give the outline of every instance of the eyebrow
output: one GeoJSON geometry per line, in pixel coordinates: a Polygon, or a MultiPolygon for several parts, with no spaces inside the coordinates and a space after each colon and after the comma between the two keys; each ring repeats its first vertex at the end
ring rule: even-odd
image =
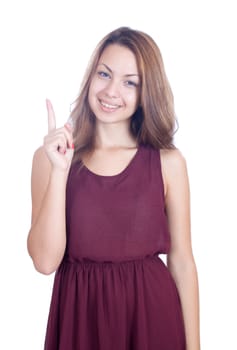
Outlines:
{"type": "MultiPolygon", "coordinates": [[[[103,65],[110,73],[112,73],[112,69],[104,63],[100,63],[99,65],[103,65]]],[[[139,74],[126,74],[123,76],[128,77],[135,76],[139,77],[139,74]]]]}

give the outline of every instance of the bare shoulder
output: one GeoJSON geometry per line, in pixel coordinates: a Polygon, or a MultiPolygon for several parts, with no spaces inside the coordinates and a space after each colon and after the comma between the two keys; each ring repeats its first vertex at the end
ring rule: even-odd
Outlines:
{"type": "Polygon", "coordinates": [[[170,150],[166,149],[162,149],[160,152],[161,156],[161,165],[164,184],[165,190],[165,194],[167,191],[167,187],[174,183],[174,184],[178,182],[182,177],[183,181],[187,176],[187,169],[186,160],[184,156],[180,150],[178,149],[174,149],[170,150]]]}
{"type": "Polygon", "coordinates": [[[172,168],[172,170],[176,169],[178,170],[184,168],[182,167],[186,167],[186,160],[184,156],[180,150],[178,149],[174,149],[170,150],[166,149],[162,149],[160,152],[161,156],[161,162],[164,167],[168,170],[171,168],[172,168]]]}

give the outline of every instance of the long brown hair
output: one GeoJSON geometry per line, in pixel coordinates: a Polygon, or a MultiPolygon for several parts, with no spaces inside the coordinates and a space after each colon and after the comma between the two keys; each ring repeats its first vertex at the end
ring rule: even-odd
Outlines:
{"type": "Polygon", "coordinates": [[[75,102],[75,106],[71,113],[71,116],[74,122],[74,138],[75,146],[74,161],[81,159],[83,153],[92,151],[94,147],[95,135],[95,118],[88,103],[88,94],[91,81],[94,75],[100,58],[105,48],[110,45],[117,44],[125,47],[131,50],[135,55],[137,62],[139,74],[141,78],[140,104],[131,119],[130,129],[138,144],[148,144],[157,149],[164,148],[169,149],[174,148],[173,137],[176,125],[173,96],[165,71],[163,61],[160,50],[155,42],[150,36],[143,32],[126,27],[122,27],[113,31],[107,35],[100,41],[95,50],[90,61],[83,80],[80,93],[75,102]]]}

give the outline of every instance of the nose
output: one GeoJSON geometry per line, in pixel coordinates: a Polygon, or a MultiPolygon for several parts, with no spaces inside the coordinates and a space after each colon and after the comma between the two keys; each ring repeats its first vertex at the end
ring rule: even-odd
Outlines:
{"type": "Polygon", "coordinates": [[[119,96],[119,86],[118,82],[117,82],[113,79],[112,79],[108,81],[108,83],[105,88],[105,92],[106,96],[110,97],[111,98],[118,98],[119,96]]]}

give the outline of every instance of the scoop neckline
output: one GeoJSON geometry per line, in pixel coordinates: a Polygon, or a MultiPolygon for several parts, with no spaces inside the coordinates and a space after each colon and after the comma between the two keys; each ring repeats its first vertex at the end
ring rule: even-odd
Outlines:
{"type": "Polygon", "coordinates": [[[142,147],[141,143],[139,146],[138,144],[137,150],[133,157],[132,157],[130,161],[124,169],[117,174],[113,175],[101,175],[96,173],[91,170],[83,163],[83,167],[86,171],[89,174],[94,177],[108,180],[113,179],[115,179],[127,173],[133,166],[141,151],[142,147]]]}

